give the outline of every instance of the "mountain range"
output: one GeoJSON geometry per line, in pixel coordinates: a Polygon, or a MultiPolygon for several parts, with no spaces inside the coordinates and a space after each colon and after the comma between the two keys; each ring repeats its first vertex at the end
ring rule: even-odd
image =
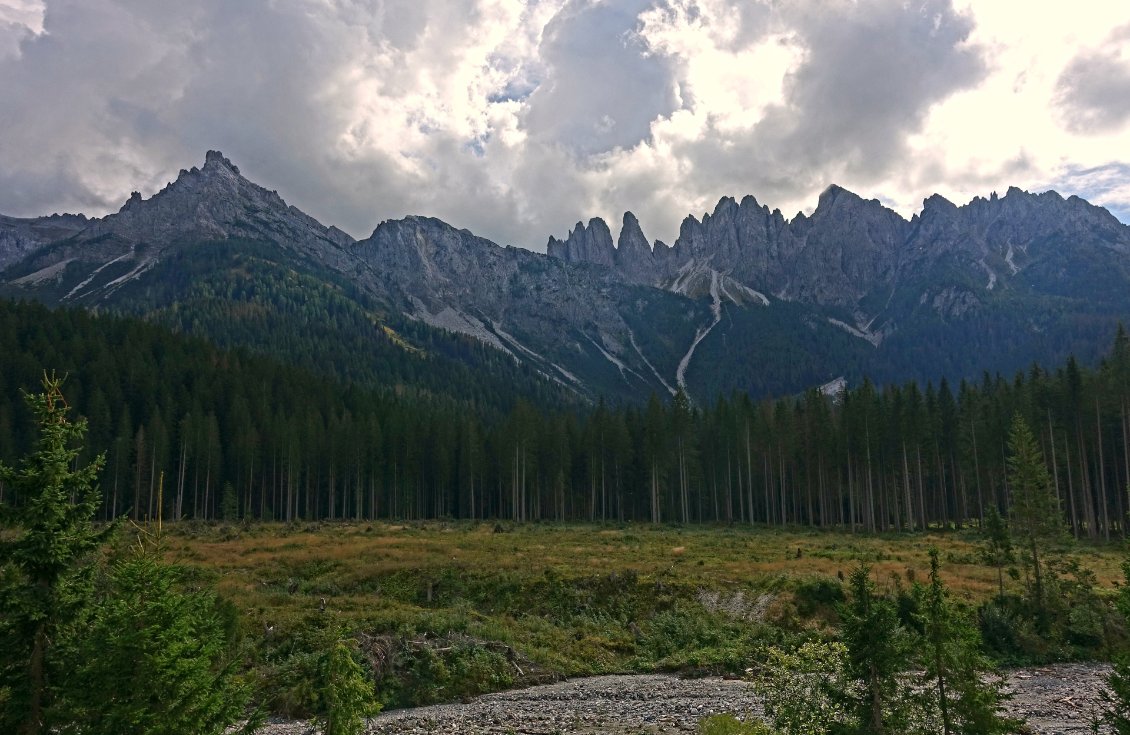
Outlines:
{"type": "Polygon", "coordinates": [[[792,393],[834,382],[979,379],[983,371],[1016,371],[1036,361],[1055,365],[1071,354],[1090,361],[1106,348],[1117,323],[1130,317],[1130,229],[1101,207],[1053,192],[1031,194],[1015,188],[958,206],[934,194],[911,219],[835,185],[822,192],[813,214],[787,218],[752,198],[722,198],[712,213],[684,219],[675,243],[649,242],[637,217],[626,212],[616,241],[603,219],[580,222],[562,239],[549,237],[546,254],[502,246],[433,218],[415,216],[380,223],[369,237],[358,241],[335,227],[327,227],[246,178],[220,152],[209,151],[202,167],[186,170],[149,200],[134,193],[118,212],[98,219],[68,214],[26,219],[0,217],[0,295],[135,315],[227,345],[245,346],[348,379],[457,395],[479,380],[570,400],[637,400],[683,388],[697,402],[737,389],[759,396],[792,393]]]}

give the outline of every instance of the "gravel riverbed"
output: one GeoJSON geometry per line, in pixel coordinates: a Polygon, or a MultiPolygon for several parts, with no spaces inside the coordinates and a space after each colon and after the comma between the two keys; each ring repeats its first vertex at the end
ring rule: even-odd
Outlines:
{"type": "MultiPolygon", "coordinates": [[[[743,717],[760,715],[761,705],[748,683],[714,677],[685,679],[670,675],[614,675],[569,680],[547,685],[481,696],[467,702],[391,711],[370,720],[366,733],[381,734],[458,733],[468,735],[627,735],[693,733],[700,718],[711,714],[731,712],[743,717]]],[[[1098,711],[1103,678],[1110,671],[1107,665],[1086,663],[1010,670],[1007,683],[1013,695],[1007,708],[1011,714],[1027,720],[1032,735],[1081,735],[1091,732],[1091,718],[1098,711]]],[[[307,722],[271,723],[260,730],[260,735],[304,735],[314,732],[307,722]]]]}

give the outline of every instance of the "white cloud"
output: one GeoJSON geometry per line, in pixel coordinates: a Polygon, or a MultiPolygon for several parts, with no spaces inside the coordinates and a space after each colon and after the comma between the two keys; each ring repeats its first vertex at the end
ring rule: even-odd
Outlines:
{"type": "Polygon", "coordinates": [[[1130,149],[1123,82],[1129,80],[1125,38],[1111,31],[1130,22],[1130,9],[1082,0],[1068,7],[1014,2],[863,0],[388,0],[198,0],[9,0],[0,6],[0,98],[18,101],[0,108],[0,213],[29,215],[67,210],[98,214],[116,209],[132,189],[151,194],[211,148],[219,148],[250,177],[322,220],[362,237],[382,219],[416,213],[433,215],[499,241],[537,248],[579,219],[600,214],[616,224],[625,208],[636,212],[649,236],[672,240],[683,214],[711,209],[720,196],[750,194],[789,213],[814,205],[818,192],[833,181],[911,212],[934,190],[958,201],[1010,185],[1075,187],[1130,212],[1130,198],[1116,152],[1130,149]]]}

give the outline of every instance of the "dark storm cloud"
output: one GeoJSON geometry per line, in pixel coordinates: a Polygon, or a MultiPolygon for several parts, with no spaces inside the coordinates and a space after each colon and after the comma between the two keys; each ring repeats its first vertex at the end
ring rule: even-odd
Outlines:
{"type": "Polygon", "coordinates": [[[751,12],[743,5],[745,25],[733,36],[751,43],[778,36],[801,49],[801,60],[786,76],[780,101],[770,104],[758,121],[744,128],[710,122],[704,134],[672,143],[672,152],[680,163],[675,183],[657,188],[654,169],[629,172],[618,181],[618,192],[627,199],[645,203],[640,221],[659,236],[676,232],[683,210],[676,199],[698,194],[701,205],[712,208],[719,196],[753,194],[766,203],[803,199],[814,206],[817,193],[832,182],[865,187],[912,165],[907,160],[907,138],[921,129],[931,108],[960,90],[976,86],[988,73],[981,50],[967,43],[974,23],[946,0],[906,3],[899,0],[833,0],[771,5],[773,12],[751,12]]]}
{"type": "Polygon", "coordinates": [[[1068,63],[1058,79],[1056,104],[1066,127],[1075,133],[1100,133],[1115,130],[1125,125],[1130,118],[1130,25],[1115,31],[1102,47],[1081,52],[1068,63]]]}
{"type": "Polygon", "coordinates": [[[599,153],[618,147],[629,147],[648,137],[651,123],[658,117],[670,114],[677,106],[670,63],[648,54],[645,43],[636,34],[639,13],[653,5],[653,0],[632,0],[616,3],[600,3],[589,0],[570,0],[546,28],[540,50],[541,61],[549,68],[545,81],[530,97],[526,123],[533,136],[583,154],[599,153]]]}
{"type": "MultiPolygon", "coordinates": [[[[581,217],[633,208],[653,235],[667,237],[695,202],[750,191],[768,202],[814,192],[843,176],[872,181],[905,164],[906,137],[918,130],[932,105],[979,80],[985,69],[978,51],[965,45],[972,23],[945,1],[732,2],[727,21],[738,25],[724,40],[734,52],[776,33],[804,50],[785,82],[783,95],[758,121],[734,128],[708,122],[700,137],[656,140],[655,124],[698,104],[681,75],[678,56],[650,46],[639,14],[672,9],[676,0],[542,0],[518,4],[441,0],[242,0],[49,0],[42,35],[19,30],[14,51],[0,47],[0,99],[18,101],[0,108],[0,212],[25,216],[64,209],[97,213],[115,210],[134,188],[151,195],[183,168],[201,164],[204,150],[221,149],[247,175],[322,220],[364,237],[381,219],[418,213],[438,216],[497,240],[536,248],[581,217]],[[519,7],[522,21],[484,51],[473,46],[514,9],[519,7]],[[472,94],[459,79],[468,68],[479,80],[472,94]]],[[[749,69],[748,84],[759,84],[758,69],[749,69]]]]}
{"type": "Polygon", "coordinates": [[[693,157],[708,163],[735,185],[741,182],[790,196],[847,175],[856,180],[878,180],[903,161],[907,136],[919,130],[930,108],[956,91],[975,85],[985,74],[985,65],[977,50],[963,45],[972,29],[972,21],[956,12],[948,0],[909,4],[893,0],[867,0],[863,2],[811,3],[793,8],[783,19],[805,51],[801,65],[786,77],[783,101],[771,106],[757,126],[725,147],[713,147],[710,136],[693,145],[700,149],[693,157]]]}

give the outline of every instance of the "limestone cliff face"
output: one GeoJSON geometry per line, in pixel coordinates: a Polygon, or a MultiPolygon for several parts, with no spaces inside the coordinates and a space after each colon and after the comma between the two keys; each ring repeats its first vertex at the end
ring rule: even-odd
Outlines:
{"type": "MultiPolygon", "coordinates": [[[[625,286],[609,260],[599,266],[584,260],[575,265],[519,248],[505,248],[434,218],[411,217],[381,223],[370,236],[349,250],[363,265],[356,278],[368,289],[412,317],[433,326],[468,334],[531,364],[551,378],[580,391],[588,390],[584,384],[595,364],[643,390],[653,390],[662,385],[649,374],[641,356],[631,348],[631,331],[621,311],[625,286]]],[[[588,227],[579,224],[568,241],[552,246],[589,254],[614,253],[607,225],[595,219],[588,227]]]]}
{"type": "Polygon", "coordinates": [[[86,228],[91,222],[84,215],[56,214],[49,216],[34,218],[16,218],[0,215],[0,271],[44,245],[71,237],[86,228]]]}
{"type": "Polygon", "coordinates": [[[909,286],[922,287],[922,303],[939,304],[938,313],[963,313],[983,302],[983,292],[1006,287],[1026,269],[1029,286],[1046,278],[1071,279],[1071,269],[1061,264],[1053,274],[1049,263],[1071,257],[1083,260],[1130,253],[1130,229],[1107,211],[1076,197],[1065,199],[1054,192],[1031,194],[1012,187],[1004,197],[977,198],[960,208],[937,194],[925,200],[922,212],[908,221],[876,200],[866,200],[836,185],[823,192],[813,213],[788,220],[748,196],[738,202],[726,196],[701,220],[688,215],[672,248],[647,248],[637,219],[627,213],[618,248],[610,252],[603,238],[599,250],[580,246],[576,231],[549,250],[550,256],[573,262],[588,262],[616,268],[626,281],[655,285],[694,297],[706,297],[713,278],[787,301],[841,309],[853,315],[853,321],[871,323],[878,315],[876,296],[889,295],[909,286]],[[942,269],[962,283],[921,284],[942,269]]]}
{"type": "Polygon", "coordinates": [[[547,246],[547,253],[554,257],[573,262],[582,262],[611,267],[614,263],[615,253],[609,226],[600,218],[592,218],[587,226],[580,221],[569,233],[565,241],[560,241],[550,236],[547,246]]]}

